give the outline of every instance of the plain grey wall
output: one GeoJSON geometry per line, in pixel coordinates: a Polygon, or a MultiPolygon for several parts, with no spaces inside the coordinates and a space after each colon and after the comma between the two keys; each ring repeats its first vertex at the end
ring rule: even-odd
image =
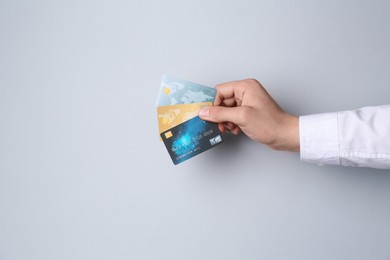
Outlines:
{"type": "Polygon", "coordinates": [[[90,1],[27,1],[1,0],[0,5],[0,260],[95,259],[390,259],[390,172],[360,168],[322,167],[300,163],[298,154],[272,151],[246,138],[227,136],[224,144],[177,166],[173,165],[163,145],[158,139],[156,113],[154,104],[161,77],[165,73],[211,86],[226,81],[251,77],[258,78],[284,108],[299,115],[357,108],[363,106],[390,103],[390,1],[303,1],[230,1],[90,1]]]}

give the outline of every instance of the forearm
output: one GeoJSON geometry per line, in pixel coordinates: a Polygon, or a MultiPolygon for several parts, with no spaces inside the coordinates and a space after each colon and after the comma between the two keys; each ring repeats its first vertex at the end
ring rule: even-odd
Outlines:
{"type": "Polygon", "coordinates": [[[373,168],[390,169],[390,105],[387,106],[367,107],[356,110],[314,115],[303,116],[299,117],[300,145],[301,160],[304,161],[319,164],[328,164],[350,166],[373,167],[373,168]]]}

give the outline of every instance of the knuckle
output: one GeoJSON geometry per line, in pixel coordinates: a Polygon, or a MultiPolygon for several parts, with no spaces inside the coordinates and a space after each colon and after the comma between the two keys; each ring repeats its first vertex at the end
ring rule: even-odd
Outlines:
{"type": "Polygon", "coordinates": [[[260,83],[257,79],[253,78],[248,78],[250,79],[246,79],[245,82],[246,83],[249,85],[253,86],[258,85],[260,85],[260,83]]]}
{"type": "Polygon", "coordinates": [[[241,87],[245,90],[245,89],[262,88],[262,87],[261,83],[257,80],[253,78],[248,78],[250,79],[246,79],[242,81],[241,87]]]}

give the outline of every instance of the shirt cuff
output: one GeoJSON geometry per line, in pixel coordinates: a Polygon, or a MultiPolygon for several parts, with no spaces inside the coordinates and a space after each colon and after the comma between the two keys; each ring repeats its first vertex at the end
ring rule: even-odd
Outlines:
{"type": "Polygon", "coordinates": [[[339,153],[338,130],[338,118],[337,113],[329,113],[301,116],[299,118],[300,146],[300,156],[302,161],[322,165],[327,164],[340,165],[339,153]]]}

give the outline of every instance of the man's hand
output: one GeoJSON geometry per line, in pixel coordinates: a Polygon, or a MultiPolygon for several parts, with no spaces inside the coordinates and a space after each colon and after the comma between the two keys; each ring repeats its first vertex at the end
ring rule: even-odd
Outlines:
{"type": "Polygon", "coordinates": [[[276,150],[299,151],[299,121],[297,117],[286,112],[277,104],[259,82],[254,79],[243,80],[225,83],[216,86],[217,93],[213,107],[203,107],[199,112],[199,116],[205,120],[218,123],[219,128],[222,132],[229,131],[237,135],[241,130],[249,137],[254,140],[267,145],[271,148],[276,150]]]}

